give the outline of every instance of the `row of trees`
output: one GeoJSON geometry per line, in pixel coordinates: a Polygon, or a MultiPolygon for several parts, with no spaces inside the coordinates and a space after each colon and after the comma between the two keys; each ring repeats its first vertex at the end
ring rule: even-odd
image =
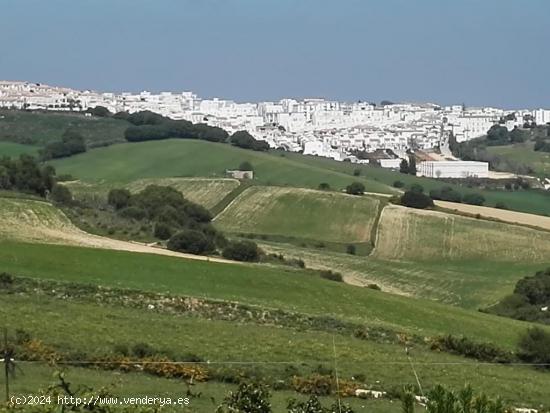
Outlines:
{"type": "Polygon", "coordinates": [[[159,140],[171,138],[190,139],[196,139],[214,142],[228,142],[236,146],[257,151],[265,151],[269,149],[269,145],[265,142],[257,140],[245,131],[237,131],[230,137],[224,129],[207,125],[201,123],[197,124],[184,120],[174,120],[149,111],[143,111],[130,114],[118,114],[114,117],[123,118],[134,126],[127,127],[125,134],[126,141],[134,142],[153,140],[159,140]]]}

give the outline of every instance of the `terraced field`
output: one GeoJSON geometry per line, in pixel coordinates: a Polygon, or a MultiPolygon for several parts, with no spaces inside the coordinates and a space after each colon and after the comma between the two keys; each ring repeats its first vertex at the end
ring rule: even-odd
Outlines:
{"type": "Polygon", "coordinates": [[[421,261],[440,260],[484,260],[514,262],[547,262],[550,255],[550,232],[540,231],[518,226],[446,214],[438,212],[417,210],[393,205],[389,205],[382,211],[373,257],[381,259],[421,261]]]}
{"type": "Polygon", "coordinates": [[[381,202],[377,198],[349,196],[345,194],[284,187],[251,187],[235,198],[229,206],[215,218],[215,225],[225,231],[236,233],[245,233],[278,235],[337,242],[369,242],[381,202]]]}
{"type": "Polygon", "coordinates": [[[131,192],[139,192],[147,186],[152,185],[170,186],[176,189],[182,193],[184,197],[209,209],[215,206],[226,196],[239,186],[239,181],[235,179],[228,179],[220,178],[216,179],[202,178],[160,178],[156,179],[142,179],[131,183],[126,186],[131,192]]]}

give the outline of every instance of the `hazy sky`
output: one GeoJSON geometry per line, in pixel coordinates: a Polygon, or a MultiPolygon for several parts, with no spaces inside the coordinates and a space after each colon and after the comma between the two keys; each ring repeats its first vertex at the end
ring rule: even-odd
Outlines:
{"type": "Polygon", "coordinates": [[[365,100],[424,101],[508,107],[550,107],[550,0],[152,0],[0,0],[0,79],[33,81],[84,89],[131,91],[191,90],[206,98],[216,96],[243,101],[271,100],[287,97],[323,97],[344,100],[365,100]]]}

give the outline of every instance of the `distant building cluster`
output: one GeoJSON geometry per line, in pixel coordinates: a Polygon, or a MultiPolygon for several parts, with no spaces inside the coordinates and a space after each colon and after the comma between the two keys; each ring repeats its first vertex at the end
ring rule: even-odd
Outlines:
{"type": "Polygon", "coordinates": [[[492,125],[500,122],[510,130],[527,122],[542,124],[550,122],[550,110],[506,110],[488,107],[470,108],[462,105],[444,106],[433,104],[390,104],[378,105],[367,102],[343,102],[320,99],[285,99],[275,102],[241,103],[222,99],[202,99],[192,92],[130,93],[103,93],[87,90],[83,91],[34,83],[0,81],[0,107],[35,110],[82,111],[99,106],[105,107],[112,113],[125,111],[130,113],[147,110],[175,119],[181,119],[220,127],[231,133],[240,130],[246,130],[257,139],[266,141],[271,147],[354,162],[369,162],[369,157],[356,155],[384,151],[389,155],[376,160],[383,167],[397,168],[400,158],[406,159],[409,150],[429,150],[435,148],[449,159],[453,159],[447,146],[451,134],[460,142],[483,136],[492,125]]]}

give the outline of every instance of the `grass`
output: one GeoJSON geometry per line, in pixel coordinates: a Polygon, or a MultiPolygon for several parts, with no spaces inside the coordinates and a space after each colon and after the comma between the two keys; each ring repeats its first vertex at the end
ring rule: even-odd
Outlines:
{"type": "Polygon", "coordinates": [[[9,142],[0,142],[0,158],[5,156],[14,158],[18,157],[22,154],[37,155],[38,151],[38,147],[29,145],[25,145],[17,143],[9,142]]]}
{"type": "Polygon", "coordinates": [[[283,157],[237,148],[227,144],[221,144],[195,140],[170,139],[170,140],[129,143],[95,149],[86,153],[52,162],[58,173],[67,173],[86,182],[127,183],[146,178],[187,177],[224,177],[227,169],[237,168],[242,162],[247,161],[253,165],[255,173],[255,181],[261,184],[283,186],[293,186],[315,188],[322,182],[326,182],[336,189],[341,189],[356,180],[364,183],[368,191],[386,193],[395,193],[393,188],[375,181],[351,176],[341,172],[327,170],[322,167],[312,166],[283,157]]]}
{"type": "Polygon", "coordinates": [[[225,231],[235,233],[246,233],[275,235],[344,243],[363,242],[370,242],[372,229],[376,219],[381,201],[375,198],[353,196],[336,193],[290,188],[270,187],[259,187],[255,186],[248,189],[236,198],[215,220],[216,226],[225,231]]]}
{"type": "Polygon", "coordinates": [[[303,248],[292,245],[259,241],[262,248],[268,252],[282,254],[286,257],[302,259],[308,268],[329,269],[339,272],[350,282],[364,285],[373,283],[379,285],[384,291],[407,296],[427,299],[471,309],[483,308],[496,302],[512,292],[518,280],[550,266],[550,258],[547,263],[517,262],[500,262],[489,259],[483,260],[434,260],[421,262],[410,260],[391,260],[357,256],[325,250],[303,248]]]}
{"type": "Polygon", "coordinates": [[[86,117],[82,114],[70,113],[59,113],[29,112],[4,109],[0,109],[0,141],[6,141],[43,146],[51,142],[60,140],[64,132],[70,128],[79,132],[85,139],[89,147],[99,146],[112,143],[125,141],[124,132],[129,125],[126,121],[107,118],[86,117]]]}
{"type": "Polygon", "coordinates": [[[550,175],[550,153],[544,152],[537,152],[533,150],[534,144],[533,142],[528,142],[511,145],[499,146],[488,146],[487,151],[493,155],[498,155],[516,162],[530,166],[536,172],[534,173],[540,176],[546,176],[550,175]]]}
{"type": "Polygon", "coordinates": [[[79,247],[33,244],[3,241],[0,245],[0,259],[2,270],[22,276],[113,286],[234,301],[316,315],[330,314],[339,318],[426,336],[450,333],[474,337],[478,340],[494,342],[505,348],[515,348],[519,334],[527,328],[530,324],[453,307],[426,300],[418,300],[325,280],[297,270],[261,265],[234,265],[144,254],[79,247]]]}
{"type": "MultiPolygon", "coordinates": [[[[245,323],[237,323],[155,313],[150,311],[112,306],[101,306],[42,297],[27,297],[15,295],[4,295],[0,313],[12,332],[16,327],[30,332],[32,336],[61,351],[78,351],[93,355],[110,354],[116,344],[132,345],[138,342],[145,342],[157,349],[178,354],[193,353],[210,362],[209,369],[226,368],[239,371],[250,370],[271,378],[287,377],[286,366],[293,365],[302,376],[312,372],[320,365],[331,369],[335,360],[333,341],[336,347],[336,361],[341,379],[350,380],[353,375],[364,374],[368,385],[388,390],[413,383],[415,379],[402,346],[397,344],[384,344],[316,331],[304,331],[245,323]]],[[[500,394],[508,400],[532,404],[550,403],[550,395],[546,390],[548,374],[527,367],[480,364],[460,357],[431,351],[422,346],[413,346],[410,350],[423,386],[428,389],[439,383],[456,388],[462,387],[466,381],[492,395],[500,394]]]]}
{"type": "MultiPolygon", "coordinates": [[[[187,385],[180,380],[159,378],[137,373],[125,373],[101,371],[82,368],[67,367],[62,369],[66,380],[71,383],[73,389],[83,385],[89,386],[95,390],[106,389],[110,395],[121,397],[170,397],[174,399],[186,397],[187,385]]],[[[36,394],[39,389],[44,390],[57,383],[53,377],[55,372],[59,371],[59,367],[53,367],[42,364],[19,363],[20,374],[11,382],[12,395],[23,395],[36,394]]],[[[236,389],[235,385],[213,382],[203,383],[197,382],[190,388],[193,393],[201,396],[191,397],[189,406],[183,406],[173,410],[180,412],[205,413],[212,413],[228,392],[236,389]]],[[[347,399],[346,403],[351,405],[357,412],[366,411],[377,413],[400,413],[400,403],[386,400],[371,400],[347,399]]],[[[305,399],[305,396],[298,395],[291,391],[272,391],[271,403],[274,411],[279,412],[285,409],[289,398],[305,399]]],[[[334,402],[333,397],[321,397],[322,402],[328,405],[334,402]]],[[[0,386],[0,400],[4,400],[4,387],[0,386]]],[[[169,407],[162,411],[173,411],[169,407]]]]}
{"type": "Polygon", "coordinates": [[[422,185],[427,192],[432,189],[438,189],[444,186],[450,186],[460,193],[465,194],[473,192],[482,193],[486,200],[485,206],[494,206],[498,203],[504,203],[509,209],[517,211],[543,215],[550,215],[550,192],[546,191],[534,190],[524,191],[484,190],[473,188],[469,188],[433,179],[403,174],[391,170],[365,165],[359,165],[336,161],[325,158],[310,156],[306,156],[295,153],[289,153],[285,156],[290,160],[314,167],[322,168],[328,171],[332,171],[351,175],[356,169],[360,170],[362,176],[367,179],[374,180],[382,184],[391,185],[396,181],[400,181],[409,186],[415,183],[422,185]]]}

